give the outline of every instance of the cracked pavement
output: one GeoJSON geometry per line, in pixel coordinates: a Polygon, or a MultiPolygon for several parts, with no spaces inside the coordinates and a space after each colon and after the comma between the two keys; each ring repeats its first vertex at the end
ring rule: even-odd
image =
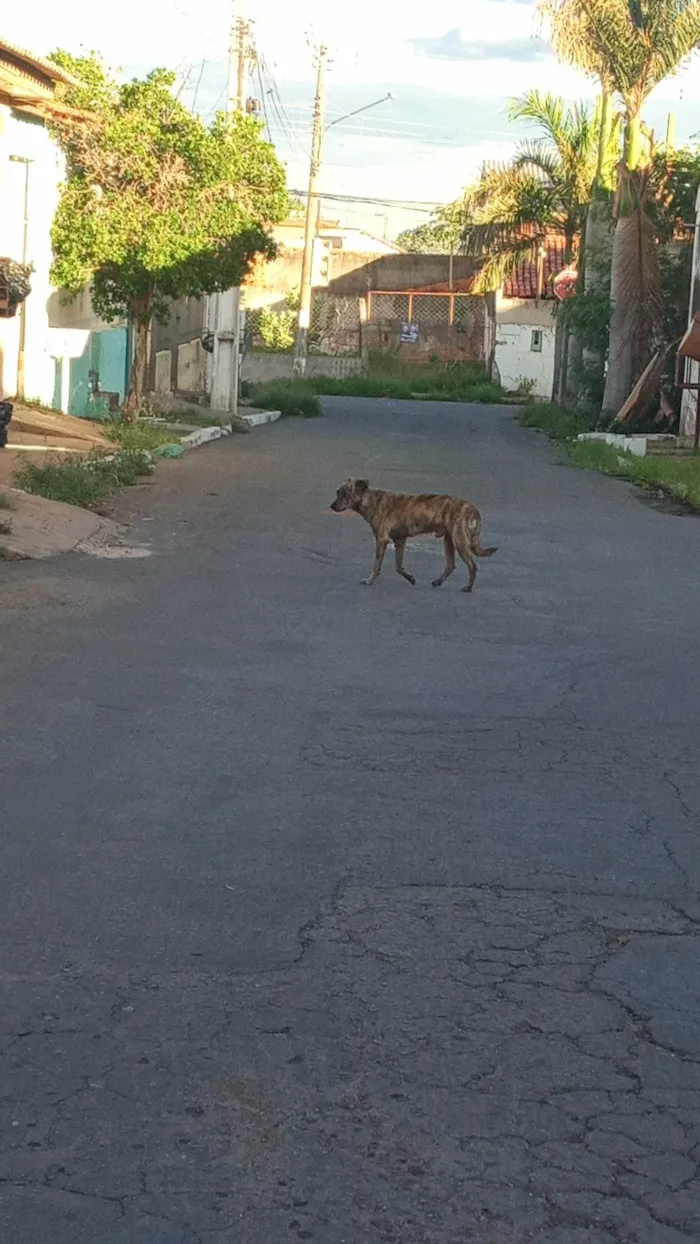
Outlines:
{"type": "Polygon", "coordinates": [[[290,421],[195,453],[119,499],[116,512],[155,553],[148,561],[102,562],[76,556],[0,567],[3,710],[0,977],[0,1227],[11,1244],[496,1244],[687,1244],[700,1238],[700,698],[697,693],[700,521],[651,504],[625,484],[568,468],[543,439],[516,426],[510,409],[329,399],[323,421],[290,421]],[[371,563],[372,537],[363,523],[327,511],[338,484],[351,473],[400,490],[460,492],[483,509],[485,542],[500,545],[465,598],[460,570],[439,592],[428,587],[442,554],[434,539],[407,549],[414,590],[386,566],[371,592],[358,584],[371,563]]]}

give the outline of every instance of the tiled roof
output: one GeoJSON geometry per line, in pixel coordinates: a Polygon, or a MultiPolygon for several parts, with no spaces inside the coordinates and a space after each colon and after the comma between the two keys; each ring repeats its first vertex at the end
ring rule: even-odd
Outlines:
{"type": "MultiPolygon", "coordinates": [[[[503,288],[503,296],[510,299],[537,298],[537,263],[528,263],[520,266],[514,275],[506,279],[503,288]]],[[[542,298],[553,298],[552,279],[567,266],[565,254],[566,246],[564,237],[556,237],[547,240],[544,264],[542,298]]]]}
{"type": "Polygon", "coordinates": [[[70,73],[57,65],[38,56],[5,40],[0,38],[0,57],[5,56],[15,62],[18,70],[25,72],[30,69],[55,83],[60,82],[69,85],[74,85],[77,81],[70,73]]]}

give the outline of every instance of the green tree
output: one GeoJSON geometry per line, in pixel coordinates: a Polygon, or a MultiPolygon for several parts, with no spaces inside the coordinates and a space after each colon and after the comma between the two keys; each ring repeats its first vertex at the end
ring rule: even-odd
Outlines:
{"type": "Polygon", "coordinates": [[[660,280],[654,233],[649,206],[653,191],[650,170],[652,159],[651,144],[643,123],[642,110],[651,91],[666,78],[675,73],[700,42],[700,0],[539,0],[540,8],[551,20],[554,47],[559,56],[598,80],[604,90],[621,108],[625,126],[624,153],[618,168],[611,270],[611,314],[607,373],[602,414],[610,419],[618,412],[649,357],[660,314],[660,280]]]}
{"type": "Polygon", "coordinates": [[[209,126],[190,114],[172,93],[174,74],[156,69],[145,78],[120,85],[113,81],[95,55],[79,58],[58,51],[53,60],[71,71],[81,85],[62,89],[66,102],[84,114],[55,122],[56,134],[66,156],[67,172],[53,226],[54,282],[74,294],[90,283],[94,310],[109,322],[128,316],[134,326],[135,340],[129,406],[136,410],[142,405],[147,373],[148,330],[153,318],[168,320],[170,299],[222,291],[240,284],[257,256],[273,257],[275,250],[269,227],[284,217],[288,209],[285,175],[272,147],[262,139],[260,123],[245,114],[218,115],[209,126]]]}
{"type": "Polygon", "coordinates": [[[400,233],[396,239],[396,244],[405,251],[426,254],[430,253],[447,254],[455,253],[459,248],[460,239],[466,222],[470,214],[470,190],[465,190],[458,199],[436,210],[428,222],[400,233]]]}

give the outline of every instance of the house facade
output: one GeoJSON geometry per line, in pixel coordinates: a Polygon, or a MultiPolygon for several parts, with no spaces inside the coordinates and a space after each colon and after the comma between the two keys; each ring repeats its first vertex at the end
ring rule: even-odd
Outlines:
{"type": "Polygon", "coordinates": [[[553,291],[553,281],[566,267],[563,239],[552,239],[547,245],[540,264],[524,264],[505,283],[496,296],[495,309],[495,368],[503,386],[507,391],[527,390],[535,396],[551,400],[555,370],[555,319],[557,300],[553,291]]]}
{"type": "Polygon", "coordinates": [[[109,327],[93,315],[88,292],[69,305],[51,284],[51,228],[64,172],[63,156],[46,127],[52,116],[68,111],[56,98],[56,86],[73,81],[65,71],[25,50],[0,40],[0,256],[32,267],[30,294],[14,315],[0,317],[0,395],[11,398],[23,390],[24,397],[70,413],[85,414],[99,389],[113,392],[124,400],[128,343],[126,326],[109,327]]]}

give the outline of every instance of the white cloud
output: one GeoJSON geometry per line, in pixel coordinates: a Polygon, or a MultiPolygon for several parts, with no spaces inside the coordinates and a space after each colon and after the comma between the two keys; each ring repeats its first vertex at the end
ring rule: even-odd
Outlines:
{"type": "MultiPolygon", "coordinates": [[[[338,116],[392,89],[400,100],[368,116],[367,124],[339,126],[327,144],[323,183],[330,192],[376,197],[446,200],[454,196],[485,158],[504,158],[512,148],[504,115],[504,100],[535,86],[573,99],[594,96],[596,85],[549,55],[534,63],[526,59],[498,59],[498,45],[508,48],[539,35],[533,0],[417,0],[353,0],[352,5],[329,5],[327,0],[300,0],[292,5],[275,0],[255,0],[255,42],[274,70],[297,137],[291,142],[270,112],[282,156],[288,159],[291,184],[306,184],[306,156],[314,82],[312,50],[307,38],[328,40],[333,60],[328,82],[330,116],[338,116]],[[453,30],[461,32],[447,47],[484,44],[485,59],[453,59],[425,54],[432,48],[412,41],[437,40],[437,50],[453,30]]],[[[222,103],[231,0],[210,0],[206,7],[191,0],[124,0],[112,7],[89,0],[66,0],[60,5],[45,5],[38,22],[34,5],[6,7],[2,22],[3,36],[42,55],[61,45],[72,51],[98,49],[112,66],[139,66],[139,73],[154,65],[166,65],[182,72],[204,59],[208,61],[198,102],[208,108],[222,103]]],[[[652,125],[663,126],[667,110],[680,104],[679,139],[699,128],[692,104],[700,99],[700,77],[696,65],[660,87],[648,108],[652,125]]]]}

